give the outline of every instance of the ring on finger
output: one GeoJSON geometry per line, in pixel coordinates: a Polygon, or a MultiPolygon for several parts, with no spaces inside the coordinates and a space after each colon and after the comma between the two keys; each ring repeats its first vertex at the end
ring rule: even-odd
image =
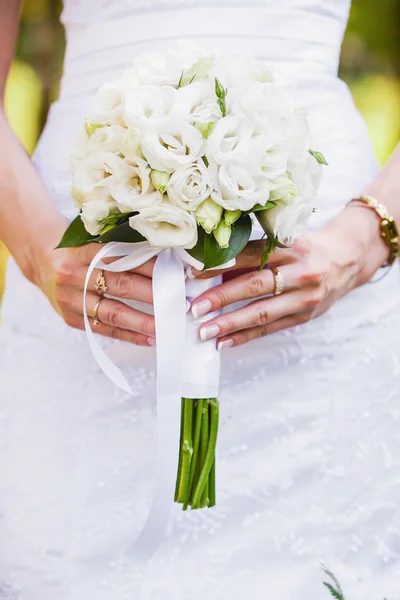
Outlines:
{"type": "Polygon", "coordinates": [[[275,284],[275,289],[273,294],[276,296],[282,294],[284,291],[285,287],[284,278],[281,272],[278,268],[274,267],[271,269],[274,276],[275,284]]]}
{"type": "Polygon", "coordinates": [[[97,275],[96,280],[95,286],[94,286],[98,294],[99,294],[102,298],[107,291],[107,289],[106,280],[102,269],[100,269],[97,275]]]}
{"type": "Polygon", "coordinates": [[[100,297],[100,298],[97,302],[93,310],[92,319],[93,317],[93,325],[96,326],[100,325],[101,322],[100,321],[98,315],[98,311],[101,303],[103,299],[103,297],[100,297]]]}

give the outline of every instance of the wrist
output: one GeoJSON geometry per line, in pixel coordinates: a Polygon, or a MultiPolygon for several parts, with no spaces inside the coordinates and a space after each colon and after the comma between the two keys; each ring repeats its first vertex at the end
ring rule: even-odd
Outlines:
{"type": "Polygon", "coordinates": [[[362,205],[361,202],[353,201],[332,221],[330,225],[337,239],[345,239],[347,243],[348,249],[351,253],[357,266],[358,275],[356,285],[362,285],[370,280],[374,274],[385,262],[389,255],[389,249],[382,237],[381,233],[380,224],[381,220],[374,210],[362,205]]]}

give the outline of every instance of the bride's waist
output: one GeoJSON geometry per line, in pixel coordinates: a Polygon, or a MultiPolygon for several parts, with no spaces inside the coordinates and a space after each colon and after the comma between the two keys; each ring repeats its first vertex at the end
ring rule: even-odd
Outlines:
{"type": "Polygon", "coordinates": [[[127,15],[123,18],[97,22],[90,25],[68,24],[67,29],[67,47],[61,91],[61,99],[67,99],[93,93],[101,85],[117,76],[126,68],[130,66],[134,57],[144,52],[153,52],[171,47],[178,38],[190,39],[204,47],[221,47],[229,51],[253,56],[277,66],[291,78],[310,78],[317,79],[322,76],[336,77],[337,73],[341,43],[344,31],[344,23],[330,16],[298,10],[273,10],[265,8],[211,7],[198,8],[193,6],[178,10],[127,15]]]}

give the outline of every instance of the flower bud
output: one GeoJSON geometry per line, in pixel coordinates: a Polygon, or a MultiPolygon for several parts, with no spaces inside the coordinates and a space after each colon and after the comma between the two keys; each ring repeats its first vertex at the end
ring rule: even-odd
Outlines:
{"type": "Polygon", "coordinates": [[[224,249],[229,247],[229,243],[231,235],[231,226],[226,224],[222,219],[218,226],[214,231],[213,234],[220,247],[224,249]]]}
{"type": "Polygon", "coordinates": [[[218,226],[221,221],[223,209],[210,198],[207,198],[198,208],[195,214],[197,222],[209,235],[218,226]]]}
{"type": "Polygon", "coordinates": [[[104,125],[98,124],[94,124],[90,123],[86,120],[85,119],[84,126],[86,131],[89,137],[99,128],[103,126],[104,125]]]}
{"type": "Polygon", "coordinates": [[[162,171],[156,170],[152,170],[151,173],[151,180],[154,186],[159,192],[164,193],[165,193],[170,177],[171,176],[167,173],[162,171]]]}
{"type": "Polygon", "coordinates": [[[208,139],[209,135],[211,134],[213,129],[215,125],[215,121],[211,121],[207,123],[197,123],[194,125],[202,135],[204,139],[208,139]]]}
{"type": "Polygon", "coordinates": [[[235,210],[233,211],[225,211],[224,214],[224,221],[226,225],[231,226],[239,219],[242,214],[242,210],[235,210]]]}

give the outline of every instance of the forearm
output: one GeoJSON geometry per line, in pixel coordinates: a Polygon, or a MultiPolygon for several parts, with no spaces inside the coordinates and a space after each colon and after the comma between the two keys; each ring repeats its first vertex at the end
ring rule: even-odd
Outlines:
{"type": "Polygon", "coordinates": [[[0,238],[14,257],[26,277],[35,282],[37,277],[37,268],[46,253],[57,245],[65,225],[65,220],[52,202],[40,178],[36,172],[28,156],[13,133],[2,110],[0,111],[0,238]]]}
{"type": "MultiPolygon", "coordinates": [[[[360,285],[368,281],[387,259],[389,254],[389,248],[381,237],[380,224],[380,217],[371,209],[351,204],[335,218],[328,227],[341,237],[348,237],[353,240],[353,250],[359,264],[359,273],[358,284],[360,285]]],[[[396,223],[400,227],[400,143],[387,165],[378,176],[362,193],[373,197],[385,206],[390,214],[395,218],[396,223]]]]}

